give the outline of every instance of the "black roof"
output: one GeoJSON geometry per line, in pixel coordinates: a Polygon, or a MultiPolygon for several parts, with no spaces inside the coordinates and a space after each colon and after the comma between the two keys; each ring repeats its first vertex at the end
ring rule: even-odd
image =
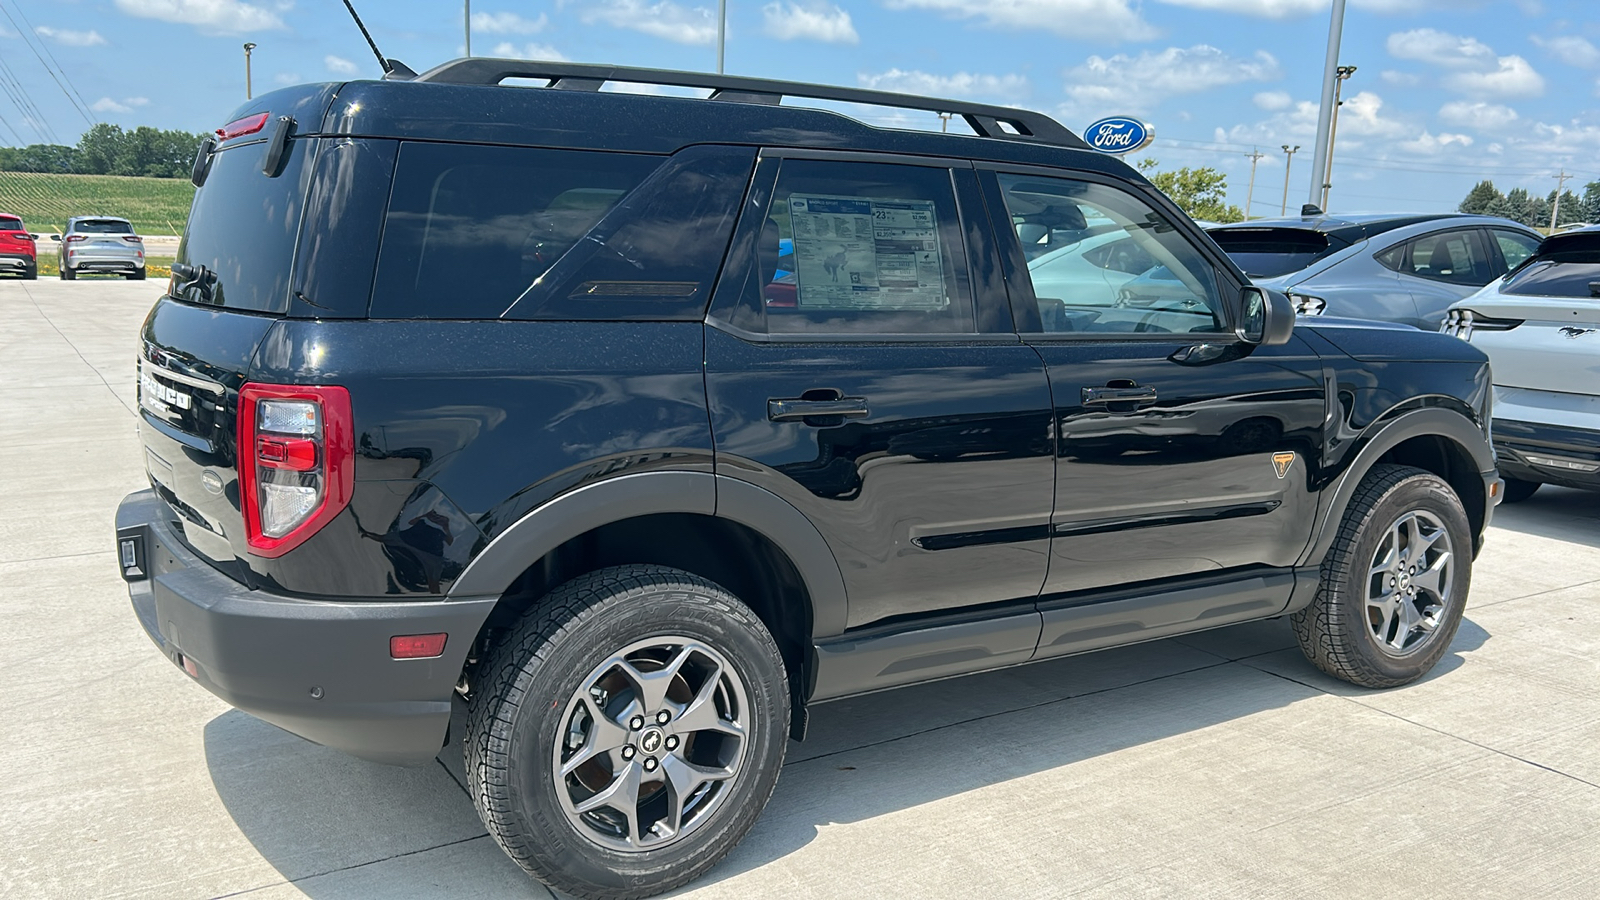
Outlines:
{"type": "Polygon", "coordinates": [[[1323,215],[1258,219],[1207,228],[1208,233],[1229,232],[1262,232],[1270,230],[1314,231],[1352,244],[1399,228],[1430,222],[1461,219],[1508,225],[1525,230],[1521,224],[1499,218],[1456,213],[1434,213],[1430,214],[1381,214],[1323,215]]]}

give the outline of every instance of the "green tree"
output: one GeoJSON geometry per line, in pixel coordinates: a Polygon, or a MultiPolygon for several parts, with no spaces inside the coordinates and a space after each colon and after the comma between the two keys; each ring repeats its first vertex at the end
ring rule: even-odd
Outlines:
{"type": "Polygon", "coordinates": [[[1186,167],[1166,172],[1153,172],[1158,163],[1148,158],[1137,163],[1137,168],[1146,175],[1155,186],[1168,196],[1192,218],[1220,222],[1236,222],[1244,220],[1245,216],[1238,206],[1226,203],[1227,179],[1225,174],[1211,167],[1190,168],[1186,167]]]}
{"type": "Polygon", "coordinates": [[[77,152],[75,148],[63,145],[35,144],[20,148],[0,148],[0,170],[21,172],[68,173],[75,171],[77,152]]]}
{"type": "Polygon", "coordinates": [[[1465,197],[1458,208],[1461,213],[1483,215],[1493,215],[1488,211],[1495,207],[1497,201],[1503,201],[1504,197],[1490,179],[1479,182],[1465,197]]]}
{"type": "MultiPolygon", "coordinates": [[[[1573,223],[1587,221],[1583,216],[1583,202],[1569,189],[1561,193],[1559,209],[1556,211],[1557,219],[1556,223],[1557,227],[1573,223]]],[[[1556,191],[1552,190],[1545,200],[1547,207],[1554,207],[1556,200],[1556,191]]],[[[1543,220],[1545,225],[1549,224],[1549,215],[1543,220]]]]}
{"type": "Polygon", "coordinates": [[[1591,223],[1600,222],[1600,181],[1592,181],[1585,185],[1581,201],[1582,207],[1581,215],[1579,220],[1591,223]]]}

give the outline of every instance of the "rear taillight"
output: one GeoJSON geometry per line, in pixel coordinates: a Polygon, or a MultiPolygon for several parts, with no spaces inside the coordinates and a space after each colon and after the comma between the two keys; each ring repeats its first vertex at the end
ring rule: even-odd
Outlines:
{"type": "Polygon", "coordinates": [[[86,240],[85,235],[78,234],[69,234],[63,240],[68,243],[79,242],[86,240]]]}
{"type": "Polygon", "coordinates": [[[215,133],[220,140],[225,141],[235,138],[260,132],[270,117],[270,113],[264,112],[235,120],[216,130],[215,133]]]}
{"type": "Polygon", "coordinates": [[[142,237],[135,235],[127,235],[122,237],[124,241],[135,244],[142,244],[142,237]]]}
{"type": "Polygon", "coordinates": [[[354,445],[351,406],[348,392],[342,387],[247,384],[240,388],[238,426],[239,480],[248,547],[253,555],[277,558],[305,541],[345,508],[352,494],[354,445]]]}

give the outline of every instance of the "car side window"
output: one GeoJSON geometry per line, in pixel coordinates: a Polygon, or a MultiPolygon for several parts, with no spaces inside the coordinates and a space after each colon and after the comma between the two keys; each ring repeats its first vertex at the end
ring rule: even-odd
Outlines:
{"type": "Polygon", "coordinates": [[[1448,283],[1482,286],[1494,278],[1485,250],[1472,230],[1454,230],[1420,236],[1375,256],[1380,263],[1403,274],[1448,283]]]}
{"type": "Polygon", "coordinates": [[[1517,232],[1491,228],[1490,233],[1494,236],[1503,257],[1506,271],[1514,269],[1536,252],[1539,242],[1537,238],[1517,232]]]}
{"type": "Polygon", "coordinates": [[[1063,178],[1001,173],[997,179],[1026,262],[1026,273],[1039,309],[1042,330],[1047,333],[1206,333],[1224,331],[1225,317],[1213,267],[1164,215],[1136,195],[1101,183],[1063,178]]]}
{"type": "Polygon", "coordinates": [[[774,194],[756,241],[756,270],[751,287],[759,295],[745,300],[760,310],[768,334],[966,334],[975,331],[971,291],[950,171],[946,168],[869,162],[786,159],[781,162],[774,194]]]}

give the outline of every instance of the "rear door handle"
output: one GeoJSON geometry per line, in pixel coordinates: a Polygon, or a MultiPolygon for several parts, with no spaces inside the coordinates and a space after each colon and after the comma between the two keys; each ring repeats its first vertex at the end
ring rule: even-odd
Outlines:
{"type": "Polygon", "coordinates": [[[1085,407],[1098,406],[1106,406],[1116,403],[1131,403],[1136,409],[1157,403],[1158,396],[1155,387],[1082,387],[1082,403],[1085,407]]]}
{"type": "Polygon", "coordinates": [[[789,421],[820,417],[860,418],[868,416],[869,412],[866,398],[838,398],[822,400],[792,399],[768,399],[768,418],[773,421],[789,421]]]}

